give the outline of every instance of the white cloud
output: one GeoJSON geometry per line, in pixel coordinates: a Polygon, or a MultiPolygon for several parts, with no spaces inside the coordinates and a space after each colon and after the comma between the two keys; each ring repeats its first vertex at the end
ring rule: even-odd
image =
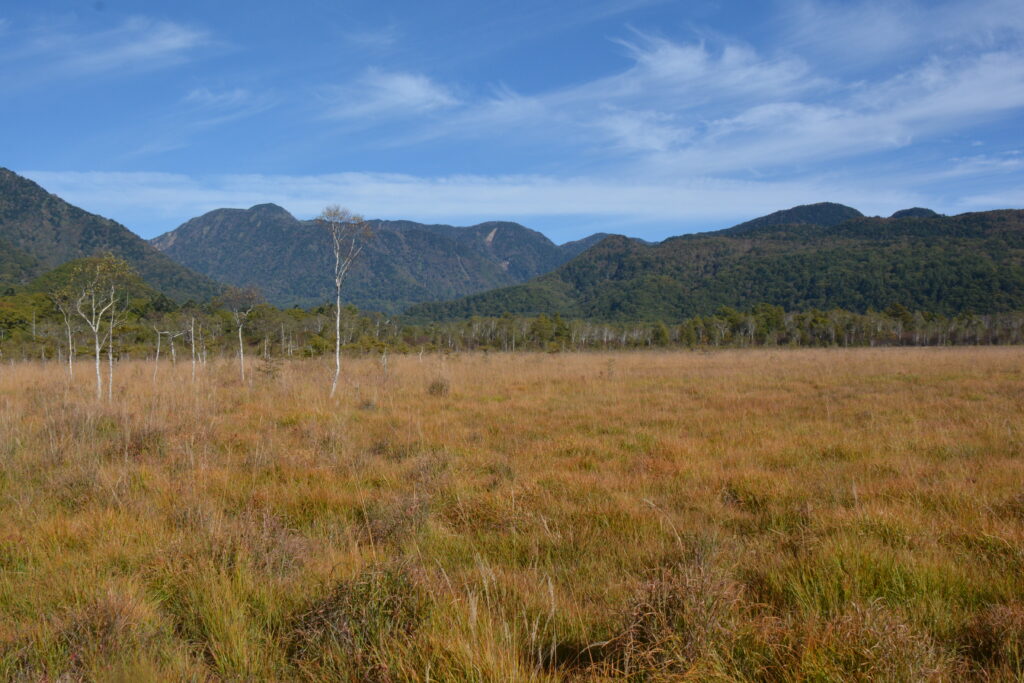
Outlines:
{"type": "Polygon", "coordinates": [[[151,68],[181,62],[189,51],[209,41],[205,33],[175,23],[134,17],[115,29],[86,37],[80,37],[72,41],[59,63],[59,67],[78,74],[92,74],[117,69],[135,70],[151,68]]]}
{"type": "MultiPolygon", "coordinates": [[[[441,139],[490,141],[497,145],[562,151],[565,160],[582,159],[608,164],[628,162],[630,173],[646,175],[775,173],[795,164],[834,162],[900,149],[940,135],[969,129],[1024,106],[1024,43],[1004,39],[1024,26],[1024,18],[1001,23],[961,1],[932,5],[939,32],[960,42],[953,48],[901,62],[898,69],[845,83],[835,74],[817,72],[791,49],[803,45],[799,34],[782,51],[767,56],[749,45],[730,39],[685,44],[635,31],[630,41],[619,41],[633,63],[629,68],[600,78],[539,93],[523,93],[501,86],[489,97],[459,103],[448,89],[421,76],[373,72],[340,93],[342,101],[333,112],[336,117],[372,122],[391,112],[443,111],[443,116],[426,117],[402,136],[379,142],[384,147],[441,139]]],[[[857,22],[844,4],[807,1],[793,5],[807,36],[822,34],[841,41],[845,31],[871,31],[875,42],[900,42],[897,34],[917,33],[909,23],[928,21],[930,8],[916,3],[859,2],[867,28],[846,26],[857,22]]],[[[1009,9],[1003,0],[980,0],[990,12],[1009,9]]]]}
{"type": "MultiPolygon", "coordinates": [[[[1019,173],[1024,170],[1024,153],[1014,150],[1003,154],[994,156],[988,155],[975,155],[968,157],[951,159],[948,165],[939,169],[922,175],[922,180],[939,181],[977,176],[983,176],[996,177],[1019,173]]],[[[994,203],[989,206],[1001,205],[994,203]]],[[[1024,202],[1019,203],[1024,207],[1024,202]]]]}
{"type": "Polygon", "coordinates": [[[235,107],[247,104],[251,101],[253,96],[251,92],[244,88],[236,88],[220,91],[215,91],[204,87],[191,90],[183,99],[184,103],[219,109],[235,107]]]}
{"type": "Polygon", "coordinates": [[[635,42],[620,41],[634,62],[633,66],[623,72],[537,96],[548,110],[572,108],[576,117],[593,107],[602,105],[639,106],[649,109],[657,108],[674,112],[702,109],[707,106],[723,107],[735,102],[766,97],[784,97],[826,85],[823,79],[813,77],[805,63],[794,58],[762,59],[751,47],[735,43],[727,44],[716,50],[705,44],[682,44],[638,33],[635,42]]]}
{"type": "Polygon", "coordinates": [[[1024,189],[1017,187],[979,194],[970,195],[961,200],[962,205],[972,210],[986,210],[994,208],[1019,208],[1024,207],[1024,189]]]}
{"type": "Polygon", "coordinates": [[[782,38],[788,49],[838,57],[840,67],[868,66],[892,59],[897,54],[958,51],[965,48],[988,49],[1007,43],[1019,42],[1024,26],[1024,16],[1018,0],[935,0],[927,2],[876,0],[845,1],[831,0],[793,0],[781,4],[776,20],[782,28],[782,38]]]}
{"type": "Polygon", "coordinates": [[[648,111],[614,111],[596,121],[596,126],[626,150],[657,151],[663,152],[688,140],[693,134],[693,130],[675,125],[673,116],[664,113],[648,111]]]}
{"type": "Polygon", "coordinates": [[[796,164],[848,159],[905,147],[935,135],[967,129],[993,117],[1024,107],[1024,51],[1010,48],[966,56],[934,57],[878,80],[846,84],[812,73],[806,63],[793,58],[764,58],[748,46],[730,43],[717,50],[703,44],[676,44],[664,39],[642,36],[637,44],[626,45],[635,64],[624,72],[542,94],[528,95],[502,89],[493,97],[463,108],[411,135],[400,143],[440,137],[530,141],[570,150],[577,145],[606,160],[629,153],[632,173],[676,175],[683,174],[770,172],[796,164]]]}
{"type": "Polygon", "coordinates": [[[279,99],[272,92],[255,92],[246,88],[238,87],[221,90],[201,87],[193,89],[180,99],[179,106],[172,107],[145,121],[144,126],[122,129],[120,133],[122,140],[142,140],[121,153],[120,159],[125,160],[152,157],[188,147],[192,138],[219,126],[257,115],[278,105],[279,99]]]}
{"type": "Polygon", "coordinates": [[[949,61],[935,59],[880,84],[862,84],[852,97],[822,103],[793,101],[755,105],[736,114],[709,122],[703,134],[688,144],[654,159],[667,170],[680,171],[726,172],[750,168],[765,170],[799,163],[858,157],[881,151],[900,148],[938,134],[967,129],[1010,110],[1024,108],[1024,53],[998,52],[963,60],[949,61]]]}
{"type": "Polygon", "coordinates": [[[880,86],[870,99],[880,103],[888,101],[895,102],[894,111],[903,122],[926,128],[933,126],[945,126],[950,121],[957,125],[981,115],[1024,107],[1024,50],[1008,50],[984,53],[970,59],[947,60],[931,59],[919,68],[903,74],[880,86]]]}
{"type": "Polygon", "coordinates": [[[678,46],[656,39],[648,50],[634,50],[636,65],[624,73],[534,97],[503,91],[496,97],[462,111],[430,130],[433,135],[495,137],[505,133],[551,139],[554,144],[581,143],[606,153],[610,149],[637,153],[641,170],[648,173],[717,173],[765,171],[799,163],[851,158],[904,147],[934,135],[967,129],[995,116],[1024,107],[1024,51],[1010,49],[986,52],[969,57],[934,57],[879,81],[845,85],[810,74],[802,63],[789,60],[761,60],[749,47],[731,47],[715,53],[705,46],[678,46]]]}
{"type": "Polygon", "coordinates": [[[660,99],[672,97],[679,106],[692,107],[712,101],[730,100],[741,97],[783,96],[823,85],[821,79],[813,78],[808,65],[796,57],[771,59],[761,56],[750,46],[735,42],[727,43],[714,51],[705,44],[681,44],[665,39],[638,33],[636,42],[621,41],[635,62],[634,66],[625,72],[575,89],[574,96],[588,99],[605,94],[615,97],[655,96],[660,99]]]}
{"type": "Polygon", "coordinates": [[[458,101],[451,90],[434,82],[424,75],[404,72],[389,72],[371,67],[353,83],[328,89],[324,93],[330,104],[326,115],[331,118],[353,120],[387,116],[398,116],[424,113],[457,105],[458,101]]]}
{"type": "Polygon", "coordinates": [[[187,108],[172,115],[167,123],[169,127],[178,129],[182,133],[208,128],[256,115],[277,105],[278,101],[277,97],[269,92],[256,93],[246,88],[234,88],[223,90],[212,90],[206,87],[193,89],[182,99],[187,108]]]}
{"type": "Polygon", "coordinates": [[[634,64],[626,70],[583,83],[532,95],[519,93],[501,85],[491,97],[465,104],[441,120],[428,122],[423,129],[409,134],[401,144],[445,137],[493,137],[506,140],[509,133],[524,139],[539,138],[553,141],[556,145],[570,142],[605,147],[610,143],[618,150],[627,152],[662,151],[693,139],[694,126],[724,110],[769,98],[785,98],[815,89],[819,91],[833,87],[824,79],[811,74],[808,65],[796,58],[761,58],[751,47],[733,42],[714,48],[706,44],[682,44],[636,31],[632,41],[619,41],[634,64]]]}
{"type": "Polygon", "coordinates": [[[362,49],[380,51],[389,49],[397,43],[401,35],[397,25],[392,24],[376,29],[352,30],[344,34],[345,40],[355,46],[362,49]]]}
{"type": "Polygon", "coordinates": [[[212,43],[206,32],[173,22],[133,16],[113,28],[97,31],[83,31],[66,25],[37,27],[23,31],[17,39],[0,50],[0,66],[10,73],[10,82],[24,86],[35,85],[51,79],[132,73],[161,68],[185,62],[198,49],[212,43]]]}

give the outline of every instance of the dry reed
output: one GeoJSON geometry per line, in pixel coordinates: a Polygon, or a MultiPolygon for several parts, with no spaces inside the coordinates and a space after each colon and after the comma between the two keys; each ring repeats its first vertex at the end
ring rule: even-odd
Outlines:
{"type": "Polygon", "coordinates": [[[0,677],[11,679],[325,679],[375,680],[752,679],[1011,679],[1024,675],[1024,361],[1020,348],[961,348],[410,356],[346,360],[337,397],[327,399],[331,369],[324,360],[290,361],[241,387],[233,363],[210,363],[191,384],[189,367],[138,363],[117,366],[113,402],[96,402],[84,371],[69,386],[62,367],[29,363],[0,366],[0,677]]]}

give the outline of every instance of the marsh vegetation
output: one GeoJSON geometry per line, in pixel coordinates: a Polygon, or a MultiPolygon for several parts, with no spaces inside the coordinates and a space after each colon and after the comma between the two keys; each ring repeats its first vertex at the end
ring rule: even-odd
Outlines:
{"type": "Polygon", "coordinates": [[[211,359],[192,382],[190,365],[164,362],[154,383],[152,360],[118,363],[112,400],[97,400],[87,372],[70,379],[62,365],[26,362],[0,366],[0,677],[7,679],[545,680],[631,678],[814,680],[1011,679],[1024,673],[1024,361],[1019,347],[978,348],[687,351],[557,354],[542,353],[365,356],[348,360],[336,396],[328,399],[329,358],[289,359],[248,375],[244,386],[231,359],[211,359]]]}

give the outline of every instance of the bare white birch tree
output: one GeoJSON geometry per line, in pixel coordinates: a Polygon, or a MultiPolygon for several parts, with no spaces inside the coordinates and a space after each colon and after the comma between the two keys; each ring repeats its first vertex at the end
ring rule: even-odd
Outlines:
{"type": "Polygon", "coordinates": [[[156,335],[156,346],[152,380],[155,386],[157,379],[161,348],[161,344],[163,333],[155,325],[151,325],[156,335]]]}
{"type": "Polygon", "coordinates": [[[196,345],[196,320],[194,314],[190,316],[190,323],[188,336],[191,352],[191,380],[194,385],[196,378],[196,364],[197,360],[196,345]]]}
{"type": "MultiPolygon", "coordinates": [[[[113,330],[116,325],[116,308],[120,291],[130,280],[134,274],[129,265],[121,259],[109,255],[81,260],[73,269],[66,290],[72,294],[74,310],[93,334],[97,400],[103,398],[103,382],[101,370],[101,353],[105,344],[113,345],[113,330]]],[[[107,354],[109,363],[108,382],[112,379],[112,349],[107,354]]],[[[108,395],[112,397],[111,388],[108,384],[108,395]]]]}
{"type": "Polygon", "coordinates": [[[325,208],[316,220],[327,229],[331,237],[334,259],[334,268],[333,272],[336,298],[335,305],[335,368],[330,391],[330,397],[334,396],[340,375],[341,365],[341,294],[344,281],[352,265],[363,249],[365,241],[370,235],[367,224],[363,217],[336,205],[332,205],[325,208]]]}
{"type": "Polygon", "coordinates": [[[159,366],[162,338],[166,336],[168,338],[172,359],[172,367],[176,367],[176,353],[174,344],[174,340],[179,337],[185,336],[189,332],[188,328],[181,329],[182,321],[173,317],[163,319],[164,326],[170,329],[161,329],[155,324],[150,325],[156,335],[156,350],[153,374],[153,381],[155,384],[157,377],[157,373],[159,366]]]}
{"type": "Polygon", "coordinates": [[[68,348],[68,376],[69,380],[73,379],[75,349],[73,329],[74,314],[75,315],[73,297],[68,287],[64,287],[53,294],[51,298],[55,306],[59,311],[63,318],[66,331],[68,348]]]}
{"type": "Polygon", "coordinates": [[[239,346],[239,362],[241,381],[245,384],[245,371],[244,348],[243,329],[250,315],[261,299],[258,291],[253,287],[246,288],[228,287],[221,299],[221,304],[230,311],[237,331],[239,346]]]}
{"type": "MultiPolygon", "coordinates": [[[[113,398],[112,390],[113,382],[114,333],[118,325],[122,321],[118,316],[118,292],[112,291],[111,297],[113,304],[109,310],[109,319],[107,333],[107,353],[108,369],[107,396],[108,402],[112,402],[113,398]]],[[[127,309],[127,302],[125,302],[125,309],[127,309]]]]}

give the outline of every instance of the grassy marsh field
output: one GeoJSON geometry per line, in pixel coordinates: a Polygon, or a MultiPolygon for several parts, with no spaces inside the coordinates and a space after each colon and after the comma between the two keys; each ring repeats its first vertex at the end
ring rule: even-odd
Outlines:
{"type": "Polygon", "coordinates": [[[0,679],[512,680],[631,679],[892,680],[1015,679],[1024,667],[1024,349],[996,348],[519,354],[369,357],[346,361],[338,397],[328,401],[328,360],[255,362],[252,383],[242,387],[235,364],[225,359],[200,369],[194,385],[188,363],[160,365],[135,360],[116,366],[113,402],[96,402],[88,365],[80,362],[70,387],[63,367],[25,363],[0,368],[0,679]]]}

